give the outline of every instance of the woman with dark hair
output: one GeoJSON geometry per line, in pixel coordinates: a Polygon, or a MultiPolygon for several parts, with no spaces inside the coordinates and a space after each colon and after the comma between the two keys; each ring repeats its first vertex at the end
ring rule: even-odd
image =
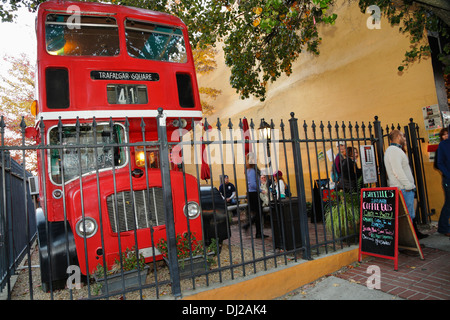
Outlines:
{"type": "Polygon", "coordinates": [[[347,156],[343,161],[342,166],[342,178],[344,191],[353,192],[357,191],[357,186],[358,180],[362,175],[362,169],[358,168],[357,163],[358,153],[358,149],[354,147],[348,147],[346,152],[347,156]]]}

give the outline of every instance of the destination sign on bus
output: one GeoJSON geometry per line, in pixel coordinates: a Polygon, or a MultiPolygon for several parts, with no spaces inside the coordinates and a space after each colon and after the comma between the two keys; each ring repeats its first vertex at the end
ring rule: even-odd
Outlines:
{"type": "Polygon", "coordinates": [[[159,73],[139,72],[115,71],[91,71],[91,79],[96,80],[116,80],[139,81],[159,81],[159,73]]]}

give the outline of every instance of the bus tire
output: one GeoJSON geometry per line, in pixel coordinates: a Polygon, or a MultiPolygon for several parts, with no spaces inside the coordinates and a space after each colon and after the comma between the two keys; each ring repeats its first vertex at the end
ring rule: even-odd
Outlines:
{"type": "Polygon", "coordinates": [[[67,269],[69,265],[78,265],[74,237],[69,224],[67,224],[67,238],[66,235],[66,230],[64,221],[48,222],[41,207],[36,210],[37,228],[41,279],[43,292],[47,292],[64,288],[68,277],[67,269]]]}

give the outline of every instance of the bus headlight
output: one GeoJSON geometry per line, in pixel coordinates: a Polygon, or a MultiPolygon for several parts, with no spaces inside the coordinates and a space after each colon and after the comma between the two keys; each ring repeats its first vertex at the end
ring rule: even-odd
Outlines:
{"type": "Polygon", "coordinates": [[[76,233],[81,237],[91,238],[96,232],[98,227],[96,222],[95,219],[94,219],[90,217],[86,217],[84,220],[82,219],[76,223],[76,233]]]}
{"type": "Polygon", "coordinates": [[[192,202],[188,202],[188,204],[184,206],[183,210],[186,216],[190,219],[194,219],[198,217],[200,213],[200,207],[198,203],[196,202],[190,201],[192,202]]]}

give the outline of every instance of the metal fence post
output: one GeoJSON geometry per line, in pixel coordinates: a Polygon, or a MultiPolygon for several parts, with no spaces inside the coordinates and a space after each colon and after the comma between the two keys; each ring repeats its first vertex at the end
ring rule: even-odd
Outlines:
{"type": "Polygon", "coordinates": [[[172,192],[170,173],[169,146],[167,136],[166,117],[163,113],[163,109],[159,107],[157,118],[157,127],[160,146],[159,144],[160,152],[160,163],[162,183],[163,193],[164,208],[166,224],[167,244],[168,250],[169,270],[172,282],[172,293],[176,299],[181,297],[181,288],[178,264],[176,242],[176,235],[175,231],[172,192]]]}
{"type": "Polygon", "coordinates": [[[4,227],[6,248],[5,246],[6,263],[7,273],[6,272],[7,284],[8,300],[12,299],[11,298],[12,285],[10,280],[15,271],[12,268],[12,261],[14,260],[13,253],[13,236],[12,223],[11,182],[11,158],[9,150],[5,150],[3,155],[4,159],[3,166],[5,171],[3,173],[4,182],[3,187],[3,198],[5,211],[4,212],[5,223],[4,227]]]}
{"type": "Polygon", "coordinates": [[[373,122],[374,126],[375,142],[375,147],[377,155],[378,162],[379,178],[380,187],[386,187],[387,185],[387,181],[386,170],[384,164],[384,153],[383,138],[383,134],[380,121],[378,121],[378,116],[375,116],[375,121],[373,122]]]}
{"type": "Polygon", "coordinates": [[[10,262],[10,232],[9,228],[10,222],[9,223],[10,211],[10,180],[8,179],[9,175],[7,172],[10,168],[10,154],[8,150],[2,149],[5,145],[4,136],[5,138],[5,129],[6,127],[3,116],[1,116],[0,124],[1,142],[1,160],[2,196],[2,210],[0,210],[0,247],[1,251],[0,270],[0,290],[2,290],[5,284],[7,287],[7,299],[11,300],[11,284],[10,279],[11,275],[10,262]]]}
{"type": "Polygon", "coordinates": [[[296,183],[298,198],[298,206],[300,222],[300,228],[301,232],[302,244],[305,248],[303,255],[303,259],[311,260],[311,248],[309,238],[309,234],[307,213],[305,191],[302,162],[301,155],[301,150],[299,140],[298,119],[294,117],[294,113],[290,112],[291,119],[289,119],[291,135],[293,156],[295,173],[296,179],[296,183]]]}
{"type": "Polygon", "coordinates": [[[412,118],[410,118],[410,123],[408,124],[409,138],[410,143],[413,162],[413,170],[415,171],[417,198],[419,202],[418,205],[420,209],[420,219],[418,214],[417,216],[417,220],[425,224],[428,223],[427,201],[424,188],[425,182],[423,178],[423,174],[419,154],[421,152],[418,145],[418,138],[416,132],[416,123],[414,123],[412,118]]]}

